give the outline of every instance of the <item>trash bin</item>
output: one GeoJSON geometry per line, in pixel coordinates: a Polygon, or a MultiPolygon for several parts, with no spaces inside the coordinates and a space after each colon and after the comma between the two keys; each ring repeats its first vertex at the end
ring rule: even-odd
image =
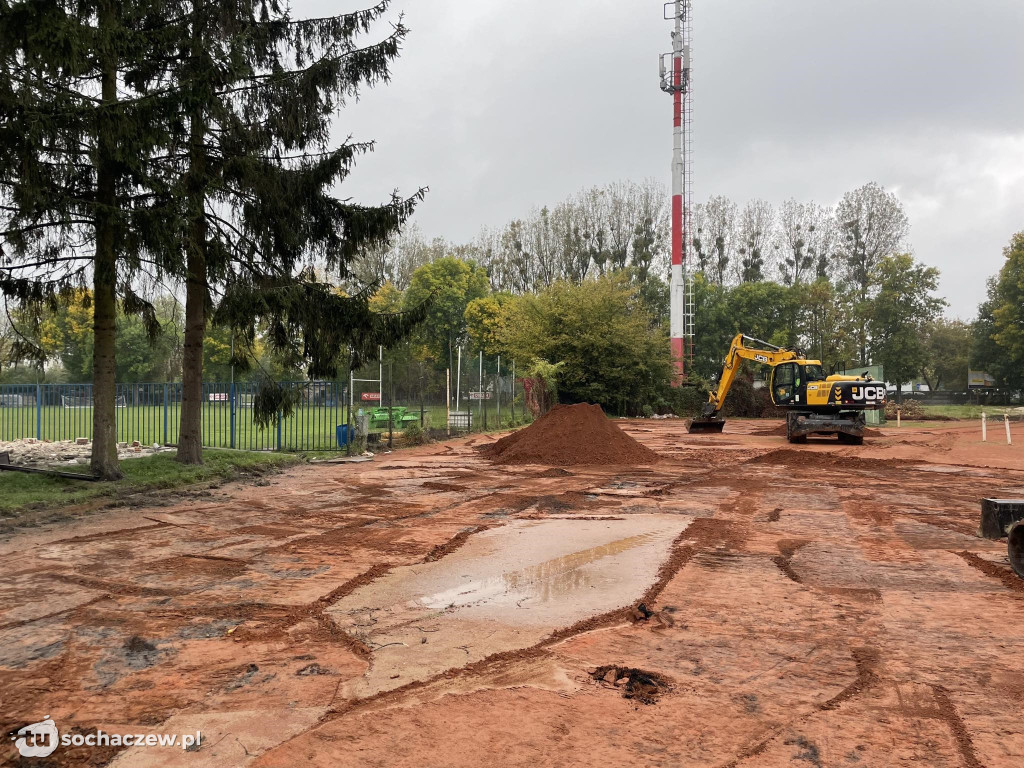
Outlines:
{"type": "Polygon", "coordinates": [[[348,424],[338,425],[336,429],[338,447],[344,447],[350,440],[348,424]]]}

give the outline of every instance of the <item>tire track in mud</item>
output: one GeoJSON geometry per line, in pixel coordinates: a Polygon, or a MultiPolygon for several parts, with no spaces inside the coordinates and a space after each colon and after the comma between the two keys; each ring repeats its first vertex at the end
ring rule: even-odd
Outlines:
{"type": "Polygon", "coordinates": [[[100,591],[112,596],[161,597],[182,596],[190,593],[195,590],[172,589],[152,587],[145,587],[127,584],[119,584],[100,579],[71,574],[51,573],[41,573],[39,577],[100,591]]]}
{"type": "Polygon", "coordinates": [[[5,624],[0,624],[0,631],[18,628],[35,622],[42,621],[69,613],[95,604],[108,599],[110,595],[104,594],[93,598],[83,603],[64,609],[40,616],[9,622],[5,624]]]}
{"type": "Polygon", "coordinates": [[[964,722],[952,701],[947,690],[939,684],[931,686],[942,719],[947,723],[957,744],[958,750],[964,763],[965,768],[985,768],[978,758],[974,748],[973,740],[968,731],[964,722]]]}
{"type": "Polygon", "coordinates": [[[820,711],[829,711],[837,709],[843,702],[848,701],[879,682],[880,678],[877,671],[880,655],[877,650],[869,647],[853,648],[852,653],[856,666],[857,673],[855,679],[838,694],[819,706],[820,711]]]}
{"type": "Polygon", "coordinates": [[[1024,580],[1020,579],[1011,569],[1002,567],[981,557],[975,553],[965,551],[955,552],[951,551],[950,553],[962,558],[966,563],[989,577],[999,580],[1015,597],[1024,598],[1024,580]]]}
{"type": "MultiPolygon", "coordinates": [[[[835,696],[790,721],[769,728],[766,735],[755,743],[744,748],[731,760],[723,764],[720,768],[736,768],[745,761],[763,754],[774,741],[787,729],[819,712],[834,711],[843,703],[859,695],[880,682],[881,678],[877,671],[880,655],[876,648],[862,647],[851,650],[856,667],[856,675],[854,680],[835,696]]],[[[982,766],[970,766],[967,768],[985,768],[982,766]]]]}
{"type": "Polygon", "coordinates": [[[436,546],[430,550],[427,554],[420,562],[424,564],[437,561],[461,548],[468,540],[472,536],[487,530],[495,526],[481,525],[474,528],[465,530],[460,532],[447,542],[436,546]]]}
{"type": "Polygon", "coordinates": [[[781,555],[771,557],[772,561],[785,576],[795,583],[803,585],[803,579],[794,569],[791,562],[794,555],[802,548],[812,542],[807,539],[782,539],[776,543],[781,555]]]}

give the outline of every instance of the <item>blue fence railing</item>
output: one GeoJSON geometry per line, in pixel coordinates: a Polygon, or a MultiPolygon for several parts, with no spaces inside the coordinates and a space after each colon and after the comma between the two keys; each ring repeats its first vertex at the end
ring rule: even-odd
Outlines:
{"type": "MultiPolygon", "coordinates": [[[[296,405],[291,415],[279,419],[277,424],[261,430],[254,422],[252,407],[257,385],[249,382],[223,383],[204,383],[202,390],[202,440],[205,447],[253,450],[329,450],[338,449],[336,426],[347,423],[346,386],[341,382],[297,381],[281,383],[296,393],[296,405]]],[[[7,441],[28,438],[58,441],[92,436],[93,397],[91,384],[32,384],[26,385],[0,385],[0,440],[7,441]]],[[[172,445],[177,444],[181,403],[181,383],[117,384],[116,415],[118,441],[146,444],[172,445]]]]}

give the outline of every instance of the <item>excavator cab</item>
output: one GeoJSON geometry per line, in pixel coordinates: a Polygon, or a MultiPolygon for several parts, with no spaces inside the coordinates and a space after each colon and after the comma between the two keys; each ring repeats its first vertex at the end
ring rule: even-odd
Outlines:
{"type": "Polygon", "coordinates": [[[808,401],[808,385],[815,389],[815,385],[825,382],[825,376],[821,364],[810,362],[803,364],[796,362],[789,362],[777,365],[773,368],[770,379],[770,390],[773,403],[780,407],[806,405],[808,401]]]}
{"type": "Polygon", "coordinates": [[[785,363],[776,366],[772,371],[770,382],[770,390],[773,403],[777,406],[786,406],[794,404],[800,401],[800,389],[802,381],[800,366],[795,363],[785,363]]]}

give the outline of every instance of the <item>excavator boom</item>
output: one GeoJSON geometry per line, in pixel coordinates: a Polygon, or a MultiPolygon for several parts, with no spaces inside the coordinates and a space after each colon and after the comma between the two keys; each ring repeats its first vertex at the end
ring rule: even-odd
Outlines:
{"type": "Polygon", "coordinates": [[[710,393],[709,401],[704,407],[699,418],[692,419],[687,429],[691,433],[722,433],[726,420],[720,417],[719,413],[730,390],[743,360],[748,359],[773,366],[789,360],[797,359],[800,355],[798,350],[784,349],[741,333],[734,337],[727,355],[717,389],[710,393]]]}

